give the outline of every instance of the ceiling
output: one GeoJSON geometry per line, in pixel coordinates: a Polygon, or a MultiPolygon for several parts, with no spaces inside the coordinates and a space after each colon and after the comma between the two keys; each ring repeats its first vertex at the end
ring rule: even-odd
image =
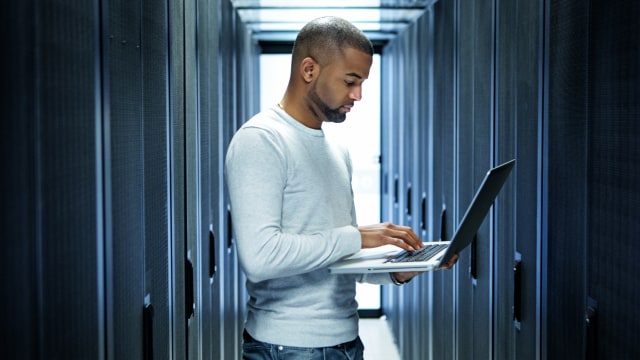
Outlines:
{"type": "Polygon", "coordinates": [[[364,31],[373,42],[385,42],[393,37],[422,15],[436,0],[325,0],[321,1],[305,0],[230,0],[242,21],[252,32],[254,37],[260,42],[293,42],[297,33],[305,23],[317,17],[333,15],[347,19],[364,31]]]}

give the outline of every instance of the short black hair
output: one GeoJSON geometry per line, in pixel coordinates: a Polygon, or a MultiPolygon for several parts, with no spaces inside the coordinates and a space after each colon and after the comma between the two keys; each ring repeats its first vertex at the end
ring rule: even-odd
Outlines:
{"type": "Polygon", "coordinates": [[[342,54],[344,49],[351,48],[373,56],[374,50],[371,42],[363,32],[350,22],[342,18],[329,16],[318,18],[307,23],[300,31],[294,43],[292,60],[294,64],[298,64],[306,57],[310,57],[320,64],[329,62],[338,55],[342,54]]]}

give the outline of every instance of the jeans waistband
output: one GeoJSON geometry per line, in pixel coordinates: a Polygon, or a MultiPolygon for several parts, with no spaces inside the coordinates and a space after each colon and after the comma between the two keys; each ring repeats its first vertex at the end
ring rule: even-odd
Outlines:
{"type": "MultiPolygon", "coordinates": [[[[348,349],[356,345],[358,338],[357,336],[356,338],[350,341],[332,346],[329,346],[325,348],[342,349],[348,349]]],[[[253,338],[245,329],[242,334],[244,342],[259,342],[259,341],[253,338]]]]}

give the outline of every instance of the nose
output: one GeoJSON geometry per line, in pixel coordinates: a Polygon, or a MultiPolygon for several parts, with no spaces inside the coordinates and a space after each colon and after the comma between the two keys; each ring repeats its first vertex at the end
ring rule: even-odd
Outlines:
{"type": "Polygon", "coordinates": [[[350,99],[354,100],[355,101],[360,101],[362,98],[362,87],[360,86],[355,86],[350,93],[350,99]]]}

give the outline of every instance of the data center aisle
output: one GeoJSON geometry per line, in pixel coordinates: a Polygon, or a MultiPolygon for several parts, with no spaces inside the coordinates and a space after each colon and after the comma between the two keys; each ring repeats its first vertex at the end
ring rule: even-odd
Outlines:
{"type": "Polygon", "coordinates": [[[365,319],[360,319],[360,336],[365,346],[364,357],[365,360],[400,360],[398,350],[388,326],[384,318],[374,319],[367,318],[365,319]]]}

